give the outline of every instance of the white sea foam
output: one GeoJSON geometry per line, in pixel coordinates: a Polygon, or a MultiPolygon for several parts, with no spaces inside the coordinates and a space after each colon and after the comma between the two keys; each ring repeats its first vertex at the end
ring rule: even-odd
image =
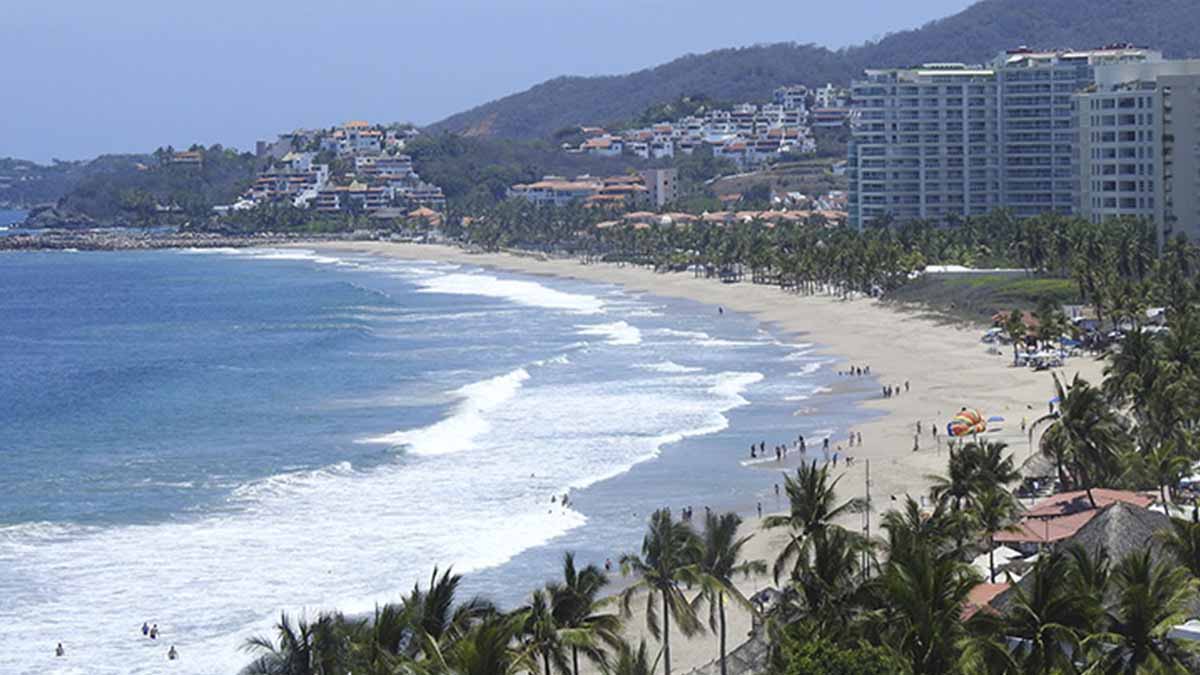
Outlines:
{"type": "Polygon", "coordinates": [[[634,367],[644,370],[654,372],[674,374],[702,372],[704,369],[700,367],[686,366],[670,361],[648,364],[638,364],[634,367]]]}
{"type": "Polygon", "coordinates": [[[496,565],[582,525],[586,518],[570,509],[546,509],[546,495],[584,487],[626,472],[684,438],[717,432],[729,426],[726,412],[746,404],[745,391],[764,377],[754,372],[673,374],[595,381],[530,377],[526,369],[517,369],[449,392],[460,400],[446,420],[390,440],[410,443],[414,452],[373,469],[358,469],[346,462],[285,472],[235,488],[226,509],[160,524],[87,529],[46,524],[0,530],[0,568],[5,571],[4,589],[14,589],[0,611],[6,630],[0,672],[71,672],[54,669],[86,658],[86,672],[100,675],[161,673],[168,644],[177,645],[191,674],[236,673],[248,659],[238,648],[249,635],[268,633],[280,610],[311,613],[335,607],[347,612],[368,611],[378,602],[393,600],[437,563],[463,573],[496,565]],[[156,644],[136,638],[137,627],[146,620],[159,625],[163,637],[156,644]],[[63,640],[69,655],[63,662],[48,661],[44,644],[63,640]],[[469,458],[450,452],[470,447],[469,458]]]}
{"type": "Polygon", "coordinates": [[[181,250],[187,254],[218,254],[254,260],[279,261],[305,261],[323,265],[333,265],[345,267],[360,267],[359,263],[334,256],[319,254],[315,251],[306,249],[245,248],[244,248],[212,247],[214,248],[190,248],[181,250]]]}
{"type": "Polygon", "coordinates": [[[576,326],[578,335],[595,336],[602,336],[607,338],[607,343],[612,345],[625,346],[639,345],[642,341],[642,336],[640,330],[624,321],[600,324],[576,326]]]}
{"type": "Polygon", "coordinates": [[[656,330],[656,333],[667,336],[678,337],[694,340],[707,340],[712,338],[709,334],[701,331],[686,331],[667,328],[656,330]]]}
{"type": "Polygon", "coordinates": [[[463,386],[455,392],[455,397],[461,399],[453,414],[430,426],[373,437],[366,438],[359,442],[405,447],[410,452],[417,455],[439,455],[456,453],[472,449],[476,438],[488,432],[490,428],[487,415],[514,397],[530,375],[523,367],[506,374],[463,386]]]}
{"type": "Polygon", "coordinates": [[[559,291],[533,281],[499,278],[485,274],[453,273],[416,280],[423,292],[459,295],[472,295],[499,298],[524,305],[568,311],[581,314],[594,314],[603,312],[605,303],[596,296],[559,291]]]}
{"type": "Polygon", "coordinates": [[[793,377],[805,377],[813,374],[817,372],[826,365],[826,361],[810,361],[802,366],[799,371],[794,372],[790,374],[793,377]]]}
{"type": "Polygon", "coordinates": [[[708,348],[730,348],[762,346],[771,343],[757,340],[732,340],[714,337],[702,331],[690,331],[670,329],[658,329],[657,333],[662,335],[683,338],[690,344],[708,348]]]}

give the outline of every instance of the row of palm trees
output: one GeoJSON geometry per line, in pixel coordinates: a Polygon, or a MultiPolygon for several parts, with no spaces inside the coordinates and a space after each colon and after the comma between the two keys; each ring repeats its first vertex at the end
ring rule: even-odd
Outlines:
{"type": "Polygon", "coordinates": [[[244,647],[256,656],[245,675],[511,675],[525,672],[546,675],[580,675],[582,659],[607,675],[652,675],[661,661],[664,675],[671,675],[671,624],[687,637],[709,628],[718,636],[722,675],[726,674],[727,610],[732,604],[751,609],[750,602],[735,584],[735,577],[765,573],[763,561],[743,560],[741,553],[749,537],[740,533],[742,521],[739,515],[707,513],[704,530],[697,533],[687,521],[674,519],[668,509],[653,513],[640,552],[621,557],[622,572],[635,578],[615,599],[600,596],[609,581],[608,575],[593,564],[579,569],[571,552],[564,556],[561,579],[534,591],[526,605],[506,613],[480,597],[459,602],[460,575],[435,569],[425,590],[418,585],[402,601],[377,607],[372,617],[352,618],[339,613],[322,613],[313,621],[295,620],[284,614],[276,626],[276,637],[254,637],[244,647]],[[645,601],[645,625],[662,650],[652,658],[644,641],[635,646],[622,639],[623,622],[632,616],[634,604],[645,601]]]}
{"type": "Polygon", "coordinates": [[[733,223],[698,222],[683,226],[596,228],[598,222],[615,218],[610,212],[578,206],[538,207],[521,200],[509,200],[484,208],[450,209],[445,230],[450,236],[486,249],[516,248],[643,264],[667,269],[693,265],[712,270],[747,269],[751,278],[799,290],[874,293],[895,289],[928,264],[959,264],[971,266],[1021,266],[1038,274],[1074,280],[1081,299],[1096,306],[1102,318],[1135,319],[1148,303],[1180,306],[1193,294],[1199,251],[1180,236],[1159,244],[1153,222],[1125,217],[1098,224],[1054,213],[1020,220],[1002,210],[945,223],[918,220],[899,223],[879,221],[861,230],[832,226],[818,213],[804,219],[765,223],[750,215],[733,223]]]}
{"type": "Polygon", "coordinates": [[[788,573],[781,601],[770,611],[768,625],[778,645],[776,669],[787,669],[778,659],[795,640],[831,642],[849,651],[867,645],[881,650],[891,671],[914,673],[1066,674],[1071,673],[1186,673],[1200,667],[1195,654],[1168,632],[1184,620],[1195,599],[1200,569],[1200,525],[1180,520],[1160,534],[1163,549],[1175,557],[1158,561],[1147,546],[1120,560],[1111,560],[1106,552],[1075,545],[1043,552],[1029,573],[1031,582],[1015,586],[1003,611],[963,612],[970,593],[983,579],[968,562],[982,540],[989,550],[992,535],[1011,526],[1017,506],[1004,486],[1017,478],[1001,443],[970,443],[955,452],[948,475],[939,478],[931,491],[933,506],[925,510],[911,497],[883,516],[884,540],[870,541],[832,519],[867,506],[857,499],[836,504],[832,481],[824,467],[804,466],[788,481],[792,512],[766,524],[787,529],[794,543],[780,554],[775,567],[788,573]]]}

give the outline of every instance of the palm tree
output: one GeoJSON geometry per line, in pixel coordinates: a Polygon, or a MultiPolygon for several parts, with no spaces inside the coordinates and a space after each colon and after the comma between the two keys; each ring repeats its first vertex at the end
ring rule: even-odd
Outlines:
{"type": "Polygon", "coordinates": [[[393,673],[401,663],[409,659],[406,647],[415,636],[410,614],[404,604],[388,604],[377,606],[371,619],[358,622],[348,634],[351,657],[351,670],[356,673],[393,673]]]}
{"type": "Polygon", "coordinates": [[[970,498],[976,487],[976,478],[973,453],[967,450],[968,445],[959,450],[951,449],[947,466],[947,476],[928,476],[933,482],[929,493],[936,502],[947,505],[956,512],[961,511],[964,501],[970,498]]]}
{"type": "Polygon", "coordinates": [[[977,441],[969,444],[963,449],[971,454],[974,467],[974,480],[976,490],[989,490],[997,486],[1005,486],[1017,481],[1021,478],[1020,472],[1015,468],[1012,455],[1006,454],[1007,444],[1001,441],[977,441]]]}
{"type": "Polygon", "coordinates": [[[785,624],[804,622],[814,635],[828,636],[832,639],[840,639],[850,631],[853,618],[864,599],[864,552],[870,552],[870,543],[862,536],[839,527],[831,527],[817,533],[812,537],[811,555],[802,561],[789,584],[783,590],[782,600],[777,605],[777,611],[785,624]]]}
{"type": "Polygon", "coordinates": [[[1098,608],[1097,599],[1072,592],[1066,581],[1071,573],[1071,562],[1062,551],[1054,550],[1042,555],[1029,573],[1030,582],[1013,586],[1015,597],[1002,623],[1003,634],[1017,639],[1013,655],[1022,673],[1044,674],[1073,672],[1075,658],[1080,649],[1082,637],[1087,633],[1098,608]]]}
{"type": "Polygon", "coordinates": [[[653,675],[658,666],[658,655],[652,662],[648,656],[647,645],[643,639],[635,650],[627,643],[622,641],[617,648],[616,660],[605,665],[602,669],[605,675],[653,675]]]}
{"type": "Polygon", "coordinates": [[[910,497],[906,497],[902,508],[885,512],[881,520],[883,529],[887,532],[886,548],[889,559],[903,558],[918,548],[926,548],[935,552],[938,557],[958,558],[963,547],[955,542],[961,538],[964,529],[961,515],[952,511],[944,504],[940,503],[927,515],[923,513],[919,504],[910,497]]]}
{"type": "Polygon", "coordinates": [[[1115,568],[1113,578],[1117,591],[1117,599],[1109,614],[1109,632],[1094,636],[1101,647],[1096,665],[1099,671],[1110,673],[1187,672],[1186,650],[1167,633],[1187,618],[1186,612],[1194,591],[1184,568],[1153,562],[1151,549],[1147,547],[1127,555],[1115,568]]]}
{"type": "Polygon", "coordinates": [[[427,638],[425,650],[428,658],[415,671],[427,675],[515,675],[520,672],[537,669],[529,651],[515,649],[525,618],[521,612],[511,616],[492,614],[471,625],[467,631],[444,647],[436,641],[427,638]]]}
{"type": "Polygon", "coordinates": [[[1126,443],[1126,433],[1116,413],[1104,399],[1100,391],[1090,385],[1077,374],[1068,388],[1055,373],[1054,384],[1059,402],[1059,411],[1035,420],[1032,429],[1048,425],[1043,441],[1049,436],[1051,446],[1057,450],[1069,465],[1072,482],[1086,491],[1093,508],[1096,504],[1091,490],[1101,481],[1114,472],[1118,453],[1126,443]]]}
{"type": "Polygon", "coordinates": [[[1019,511],[1019,505],[1011,493],[1001,487],[994,487],[975,496],[970,511],[971,518],[978,529],[987,535],[988,541],[990,583],[996,583],[995,559],[995,534],[1016,529],[1013,523],[1019,511]]]}
{"type": "Polygon", "coordinates": [[[552,604],[552,595],[544,590],[534,590],[530,604],[516,613],[520,616],[520,634],[524,644],[532,656],[540,658],[542,667],[542,675],[552,675],[552,664],[561,673],[570,673],[570,665],[566,658],[566,648],[560,627],[557,623],[552,604]]]}
{"type": "Polygon", "coordinates": [[[1126,471],[1132,481],[1140,486],[1151,485],[1157,487],[1162,505],[1169,510],[1172,487],[1178,485],[1183,478],[1191,472],[1193,462],[1189,456],[1180,450],[1186,448],[1178,438],[1155,444],[1139,452],[1131,449],[1123,453],[1123,463],[1126,467],[1126,471]]]}
{"type": "Polygon", "coordinates": [[[616,615],[602,611],[609,601],[598,596],[609,581],[602,569],[590,564],[579,571],[576,567],[573,553],[567,552],[564,556],[562,582],[549,584],[547,589],[553,599],[555,620],[562,630],[563,640],[571,649],[571,675],[579,675],[579,656],[581,651],[590,660],[603,667],[606,656],[601,644],[612,646],[619,645],[620,618],[616,615]]]}
{"type": "Polygon", "coordinates": [[[1020,475],[1014,466],[1011,455],[1004,455],[1007,446],[1004,442],[974,441],[957,450],[952,451],[949,459],[947,476],[929,476],[932,481],[931,494],[935,500],[947,503],[957,512],[977,495],[1009,484],[1019,479],[1020,475]]]}
{"type": "Polygon", "coordinates": [[[643,540],[641,555],[629,554],[622,556],[621,563],[623,575],[635,574],[640,578],[620,595],[625,616],[631,615],[631,605],[636,593],[643,590],[646,594],[646,624],[652,636],[662,642],[663,652],[664,675],[671,675],[670,633],[672,616],[685,636],[690,636],[702,630],[702,625],[680,588],[679,583],[690,583],[696,580],[695,566],[702,553],[701,541],[686,523],[673,521],[669,510],[663,508],[652,515],[648,531],[643,540]],[[661,602],[661,615],[658,607],[656,601],[661,602]]]}
{"type": "Polygon", "coordinates": [[[422,590],[418,583],[403,602],[417,639],[409,639],[410,655],[414,655],[429,640],[440,643],[448,639],[452,639],[466,632],[472,625],[497,612],[493,604],[477,597],[456,605],[456,596],[462,577],[454,574],[448,569],[439,576],[439,570],[435,567],[431,575],[428,590],[422,590]]]}
{"type": "Polygon", "coordinates": [[[818,466],[815,460],[809,464],[801,464],[797,469],[795,478],[785,475],[785,488],[789,501],[789,512],[785,515],[768,516],[763,523],[764,528],[790,528],[791,538],[777,558],[773,567],[774,578],[778,582],[782,571],[790,561],[796,564],[805,557],[810,537],[817,532],[829,527],[834,520],[844,515],[862,512],[867,506],[865,500],[857,497],[837,505],[836,487],[842,476],[830,481],[827,465],[818,466]]]}
{"type": "Polygon", "coordinates": [[[953,672],[959,657],[958,645],[967,635],[962,616],[963,608],[969,593],[980,581],[978,574],[969,566],[950,556],[939,556],[930,545],[916,545],[897,556],[893,553],[888,562],[879,583],[883,608],[876,627],[884,643],[904,658],[914,675],[932,675],[953,672]]]}
{"type": "Polygon", "coordinates": [[[1102,387],[1109,400],[1116,404],[1121,404],[1140,399],[1153,386],[1158,372],[1157,363],[1160,353],[1158,342],[1152,334],[1141,331],[1132,331],[1125,336],[1118,349],[1114,351],[1104,369],[1104,381],[1102,387]]]}
{"type": "Polygon", "coordinates": [[[244,672],[252,675],[336,675],[341,672],[339,666],[346,661],[346,641],[339,636],[338,625],[340,618],[333,615],[321,614],[315,622],[311,623],[302,618],[294,624],[284,612],[276,626],[277,642],[265,636],[250,637],[243,646],[243,650],[260,655],[244,672]]]}
{"type": "Polygon", "coordinates": [[[1165,550],[1172,554],[1179,563],[1196,579],[1200,580],[1200,523],[1196,522],[1177,519],[1171,519],[1171,529],[1159,532],[1157,535],[1165,550]]]}
{"type": "Polygon", "coordinates": [[[1018,362],[1019,346],[1024,339],[1028,332],[1022,312],[1018,309],[1014,309],[1005,320],[1003,328],[1013,347],[1013,365],[1016,366],[1018,362]]]}
{"type": "Polygon", "coordinates": [[[696,597],[697,602],[704,600],[709,604],[709,628],[719,633],[719,654],[721,675],[727,675],[726,660],[726,621],[725,602],[726,596],[750,612],[754,611],[753,605],[735,585],[733,578],[738,575],[748,577],[752,574],[765,574],[767,570],[765,562],[758,560],[741,561],[741,551],[753,535],[738,537],[742,518],[735,513],[727,513],[719,516],[709,511],[706,517],[702,554],[696,568],[702,593],[696,597]]]}

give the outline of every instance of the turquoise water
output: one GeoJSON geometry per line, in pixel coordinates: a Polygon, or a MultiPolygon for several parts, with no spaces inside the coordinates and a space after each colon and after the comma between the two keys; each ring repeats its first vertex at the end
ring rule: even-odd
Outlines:
{"type": "Polygon", "coordinates": [[[774,474],[744,464],[749,443],[831,434],[857,422],[857,391],[826,392],[837,379],[811,345],[774,335],[748,318],[695,303],[629,294],[614,286],[504,274],[465,267],[300,251],[228,251],[209,252],[0,253],[0,463],[0,672],[160,673],[168,642],[184,653],[188,673],[233,673],[247,660],[237,649],[247,636],[267,629],[279,611],[363,610],[398,597],[437,564],[468,573],[468,587],[510,605],[555,573],[563,550],[575,550],[583,561],[600,562],[638,545],[647,514],[659,506],[752,510],[756,500],[771,505],[774,474]],[[154,644],[136,635],[143,620],[159,624],[164,640],[154,644]],[[550,496],[570,491],[571,508],[550,503],[550,496]],[[66,660],[49,658],[58,640],[69,649],[66,660]]]}

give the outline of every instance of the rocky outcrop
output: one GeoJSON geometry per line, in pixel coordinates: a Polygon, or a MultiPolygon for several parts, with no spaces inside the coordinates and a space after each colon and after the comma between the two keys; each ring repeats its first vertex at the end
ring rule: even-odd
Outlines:
{"type": "Polygon", "coordinates": [[[85,229],[94,228],[100,225],[96,220],[86,215],[65,210],[53,205],[34,208],[26,217],[23,227],[29,229],[85,229]]]}

